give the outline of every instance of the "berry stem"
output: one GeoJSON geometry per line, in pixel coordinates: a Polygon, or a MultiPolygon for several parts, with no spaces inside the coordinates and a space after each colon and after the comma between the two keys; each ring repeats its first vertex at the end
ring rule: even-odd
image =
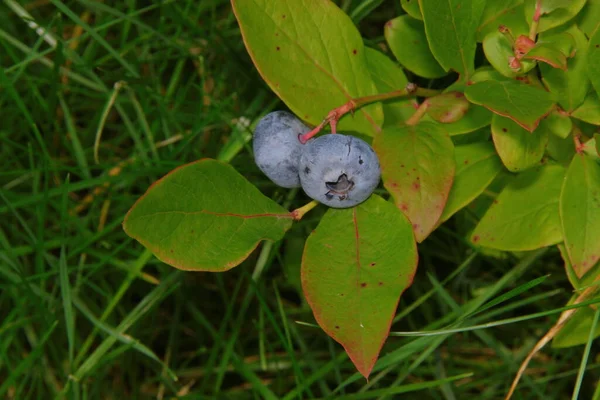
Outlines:
{"type": "Polygon", "coordinates": [[[298,221],[301,220],[304,215],[311,210],[316,207],[319,203],[318,201],[314,200],[303,206],[292,211],[291,213],[294,219],[294,220],[298,221]]]}
{"type": "Polygon", "coordinates": [[[343,116],[349,112],[353,113],[356,109],[374,102],[383,101],[395,98],[414,96],[423,97],[431,97],[440,94],[440,90],[421,88],[413,83],[408,83],[405,88],[389,92],[352,99],[343,105],[330,111],[324,120],[312,130],[304,134],[298,136],[300,142],[304,144],[310,139],[316,135],[329,123],[331,128],[331,133],[337,133],[337,123],[343,116]]]}
{"type": "Polygon", "coordinates": [[[416,125],[421,119],[425,114],[429,106],[429,104],[427,100],[425,100],[422,104],[421,103],[415,112],[406,122],[407,125],[416,125]]]}
{"type": "Polygon", "coordinates": [[[536,6],[534,14],[532,23],[530,28],[529,37],[532,41],[536,41],[537,32],[539,24],[539,21],[541,17],[541,12],[542,0],[537,0],[536,2],[536,6]]]}

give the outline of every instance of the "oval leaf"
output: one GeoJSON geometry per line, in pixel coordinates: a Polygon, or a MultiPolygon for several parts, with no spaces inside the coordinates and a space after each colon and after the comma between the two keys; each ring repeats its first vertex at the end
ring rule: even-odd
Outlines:
{"type": "Polygon", "coordinates": [[[562,240],[562,236],[558,206],[562,183],[565,172],[564,168],[557,165],[544,165],[524,172],[515,177],[503,190],[488,210],[475,229],[471,238],[472,242],[487,247],[508,251],[522,251],[531,250],[555,244],[562,240]]]}
{"type": "Polygon", "coordinates": [[[420,76],[428,78],[437,78],[447,75],[446,71],[442,68],[432,54],[426,37],[423,23],[407,15],[403,15],[390,21],[385,24],[385,38],[392,52],[398,61],[408,70],[420,76]]]}
{"type": "MultiPolygon", "coordinates": [[[[302,119],[312,124],[319,124],[329,111],[347,102],[353,98],[375,94],[376,90],[368,71],[362,38],[351,20],[332,1],[308,0],[258,0],[254,1],[232,0],[233,9],[237,18],[246,47],[258,71],[274,92],[302,119]]],[[[337,127],[341,130],[349,130],[371,135],[377,131],[383,119],[380,103],[359,108],[353,117],[342,118],[337,127]]]]}
{"type": "Polygon", "coordinates": [[[432,232],[441,216],[451,188],[455,171],[454,148],[452,141],[444,130],[437,124],[429,122],[420,122],[418,125],[384,129],[381,134],[376,136],[373,145],[379,157],[384,185],[393,197],[396,205],[412,222],[417,241],[421,242],[432,232]]]}
{"type": "Polygon", "coordinates": [[[587,68],[588,76],[593,85],[596,92],[600,93],[600,74],[597,72],[600,71],[600,29],[597,29],[594,34],[590,37],[587,58],[587,68]]]}
{"type": "Polygon", "coordinates": [[[455,213],[467,205],[482,193],[495,178],[502,169],[502,164],[496,153],[493,145],[488,142],[478,142],[470,144],[455,146],[456,172],[456,176],[440,221],[442,222],[448,219],[455,213]]]}
{"type": "Polygon", "coordinates": [[[153,184],[128,212],[123,225],[125,232],[150,250],[162,261],[178,269],[201,271],[225,271],[240,264],[262,240],[279,241],[294,222],[292,214],[264,195],[230,165],[212,159],[204,159],[178,168],[153,184]]]}
{"type": "Polygon", "coordinates": [[[482,0],[421,0],[420,5],[428,41],[433,54],[443,68],[456,71],[467,81],[474,69],[474,60],[476,48],[476,33],[486,2],[482,0]]]}
{"type": "Polygon", "coordinates": [[[409,221],[390,203],[375,195],[355,208],[343,209],[329,209],[307,241],[302,262],[302,283],[304,292],[318,323],[327,334],[342,345],[361,374],[368,378],[387,336],[402,292],[411,284],[418,263],[416,246],[409,221]]]}
{"type": "Polygon", "coordinates": [[[476,104],[482,105],[489,109],[495,113],[509,118],[513,120],[524,128],[531,132],[538,126],[540,120],[551,111],[555,103],[550,93],[532,86],[509,80],[503,81],[484,81],[476,83],[467,87],[465,94],[470,101],[476,104]]]}
{"type": "Polygon", "coordinates": [[[584,100],[589,89],[590,83],[586,71],[586,59],[588,47],[588,42],[583,33],[575,25],[565,32],[570,34],[576,44],[576,52],[573,58],[568,59],[568,70],[564,71],[545,64],[540,64],[540,68],[542,75],[542,79],[548,89],[553,93],[558,100],[559,105],[566,111],[572,111],[581,105],[584,100]]]}
{"type": "MultiPolygon", "coordinates": [[[[539,32],[543,32],[563,24],[576,16],[583,7],[587,0],[544,0],[541,2],[542,8],[542,13],[537,30],[539,32]]],[[[536,5],[536,0],[525,0],[525,16],[527,21],[532,21],[536,5]]]]}
{"type": "Polygon", "coordinates": [[[402,7],[408,15],[419,20],[423,19],[419,5],[418,0],[401,0],[401,3],[402,7]]]}
{"type": "Polygon", "coordinates": [[[491,128],[493,141],[498,154],[506,168],[513,172],[523,171],[532,167],[539,163],[543,156],[548,142],[548,133],[544,124],[540,126],[532,132],[527,131],[510,119],[498,115],[494,115],[491,128]]]}
{"type": "MultiPolygon", "coordinates": [[[[397,64],[384,54],[374,49],[366,48],[366,57],[368,66],[373,80],[379,92],[384,93],[400,89],[406,87],[408,81],[403,71],[397,64]]],[[[406,121],[415,111],[418,104],[414,98],[401,98],[399,99],[389,100],[383,103],[384,119],[384,126],[394,125],[406,121]]]]}
{"type": "Polygon", "coordinates": [[[581,277],[600,260],[600,164],[585,154],[577,154],[573,159],[568,169],[562,190],[560,201],[560,213],[566,247],[572,267],[578,276],[581,277]]]}
{"type": "Polygon", "coordinates": [[[504,1],[487,1],[481,20],[480,24],[477,30],[477,39],[480,43],[490,33],[498,31],[501,25],[508,28],[515,38],[529,31],[528,23],[525,18],[524,11],[523,0],[506,0],[504,1]]]}

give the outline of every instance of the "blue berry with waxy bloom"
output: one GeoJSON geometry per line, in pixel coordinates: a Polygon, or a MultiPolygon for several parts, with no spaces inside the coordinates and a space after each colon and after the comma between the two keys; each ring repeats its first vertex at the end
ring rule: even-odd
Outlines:
{"type": "Polygon", "coordinates": [[[305,144],[300,157],[300,179],[303,189],[308,196],[322,203],[335,208],[346,208],[356,206],[368,198],[379,184],[381,172],[378,158],[371,146],[361,139],[352,136],[340,134],[329,134],[310,140],[305,144]]]}
{"type": "Polygon", "coordinates": [[[263,173],[272,181],[279,186],[286,188],[293,188],[301,186],[299,177],[298,164],[303,145],[299,140],[298,136],[311,130],[291,113],[284,111],[276,111],[268,114],[260,120],[254,131],[253,140],[253,147],[255,162],[263,173]]]}

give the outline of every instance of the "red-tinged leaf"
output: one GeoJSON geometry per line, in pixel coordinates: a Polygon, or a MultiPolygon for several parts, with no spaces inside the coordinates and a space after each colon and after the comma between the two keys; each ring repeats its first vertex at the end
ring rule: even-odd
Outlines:
{"type": "Polygon", "coordinates": [[[456,173],[452,187],[443,213],[440,222],[446,221],[455,213],[466,206],[484,191],[488,186],[502,170],[502,164],[491,142],[477,142],[468,144],[456,146],[455,150],[456,166],[456,173]]]}
{"type": "Polygon", "coordinates": [[[503,81],[484,81],[476,83],[467,87],[465,94],[469,101],[484,106],[495,113],[509,118],[513,120],[524,128],[531,132],[537,127],[541,119],[550,112],[555,105],[555,101],[550,93],[532,86],[524,84],[511,80],[503,81]]]}
{"type": "MultiPolygon", "coordinates": [[[[302,119],[315,125],[321,122],[328,112],[354,98],[375,94],[376,89],[368,71],[362,38],[350,18],[331,1],[315,0],[232,0],[232,4],[247,50],[260,74],[273,91],[302,119]]],[[[358,109],[354,115],[342,118],[337,126],[341,130],[349,130],[371,135],[378,131],[383,119],[381,104],[377,103],[358,109]]]]}
{"type": "Polygon", "coordinates": [[[476,47],[476,32],[487,1],[477,0],[420,0],[419,3],[422,14],[428,41],[433,55],[444,69],[457,71],[466,82],[474,71],[474,62],[476,47]]]}
{"type": "Polygon", "coordinates": [[[565,243],[571,264],[577,276],[581,277],[600,260],[600,164],[589,156],[585,154],[577,154],[573,159],[567,171],[560,199],[560,213],[565,243]]]}
{"type": "Polygon", "coordinates": [[[379,157],[384,185],[393,197],[396,205],[412,222],[415,235],[418,242],[422,242],[434,229],[444,209],[452,184],[455,171],[454,146],[448,135],[439,124],[421,121],[418,125],[384,129],[381,134],[376,136],[373,145],[379,157]]]}
{"type": "Polygon", "coordinates": [[[302,284],[305,295],[318,323],[325,332],[343,346],[356,367],[362,375],[368,378],[388,335],[400,296],[411,283],[418,263],[416,247],[410,223],[392,204],[373,194],[366,202],[354,208],[344,209],[329,209],[307,241],[302,262],[302,284]]]}
{"type": "Polygon", "coordinates": [[[439,64],[431,52],[425,32],[423,22],[413,18],[408,15],[403,15],[386,23],[384,30],[386,40],[392,52],[401,65],[410,71],[420,76],[428,78],[439,78],[448,74],[439,64]]]}
{"type": "Polygon", "coordinates": [[[527,251],[559,243],[562,239],[562,232],[559,214],[559,200],[565,169],[557,165],[545,165],[522,172],[512,179],[498,196],[483,217],[475,229],[471,237],[472,242],[479,245],[506,251],[527,251]]]}
{"type": "Polygon", "coordinates": [[[600,93],[600,74],[597,72],[600,71],[600,29],[597,29],[591,37],[590,36],[587,58],[587,70],[588,76],[593,86],[597,93],[600,93]]]}
{"type": "Polygon", "coordinates": [[[512,172],[517,172],[525,170],[539,164],[544,154],[546,146],[548,142],[548,132],[545,124],[540,125],[537,129],[532,132],[526,130],[510,119],[498,115],[494,115],[491,126],[492,136],[496,150],[506,168],[512,172]]]}
{"type": "Polygon", "coordinates": [[[555,48],[550,45],[546,44],[537,45],[528,52],[522,59],[529,60],[534,60],[545,63],[553,67],[566,71],[567,69],[567,56],[555,48]]]}
{"type": "MultiPolygon", "coordinates": [[[[367,63],[373,80],[379,92],[384,93],[396,90],[406,87],[408,81],[401,67],[384,54],[374,49],[369,48],[365,48],[367,63]]],[[[399,99],[389,100],[383,103],[384,119],[384,126],[395,125],[406,121],[415,111],[418,104],[414,98],[401,98],[399,99]]]]}
{"type": "Polygon", "coordinates": [[[262,240],[276,241],[281,239],[293,222],[292,214],[267,197],[229,165],[215,160],[204,159],[176,169],[152,185],[128,212],[123,225],[125,232],[149,249],[162,261],[178,269],[200,271],[225,271],[241,263],[262,240]]]}
{"type": "Polygon", "coordinates": [[[529,29],[527,20],[525,19],[524,12],[523,0],[505,0],[503,1],[487,1],[485,7],[480,24],[477,30],[477,39],[480,43],[488,34],[498,31],[501,26],[505,26],[515,37],[521,34],[527,33],[529,29]]]}
{"type": "Polygon", "coordinates": [[[463,93],[452,91],[454,92],[447,92],[427,99],[427,114],[434,120],[441,123],[448,124],[455,123],[462,119],[469,110],[470,104],[465,98],[463,93]]]}
{"type": "Polygon", "coordinates": [[[483,41],[483,49],[487,59],[494,68],[503,75],[507,77],[512,78],[525,73],[535,67],[536,63],[532,61],[523,60],[519,61],[515,59],[513,44],[504,34],[498,31],[494,31],[487,35],[483,41]]]}

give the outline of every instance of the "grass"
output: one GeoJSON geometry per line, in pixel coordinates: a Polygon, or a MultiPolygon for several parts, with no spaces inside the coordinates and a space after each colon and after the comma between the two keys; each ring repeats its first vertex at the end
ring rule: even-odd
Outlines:
{"type": "MultiPolygon", "coordinates": [[[[285,107],[259,78],[244,48],[227,0],[121,1],[3,0],[0,11],[0,399],[254,399],[347,398],[500,399],[505,394],[521,360],[558,317],[572,294],[557,249],[547,249],[520,255],[481,254],[462,238],[474,219],[468,211],[450,220],[420,247],[421,264],[414,283],[401,300],[392,333],[368,383],[358,375],[342,349],[317,328],[299,287],[299,266],[304,237],[315,227],[322,209],[315,210],[280,243],[264,244],[242,265],[224,274],[184,273],[163,264],[122,232],[121,223],[126,212],[147,187],[176,166],[207,156],[230,162],[267,194],[291,209],[307,203],[302,192],[278,189],[264,179],[252,162],[248,125],[270,110],[285,107]]],[[[514,398],[519,399],[592,399],[600,372],[596,346],[589,340],[587,345],[564,349],[546,348],[535,357],[514,398]]],[[[381,39],[381,24],[398,12],[399,1],[340,1],[374,43],[381,39]]]]}

